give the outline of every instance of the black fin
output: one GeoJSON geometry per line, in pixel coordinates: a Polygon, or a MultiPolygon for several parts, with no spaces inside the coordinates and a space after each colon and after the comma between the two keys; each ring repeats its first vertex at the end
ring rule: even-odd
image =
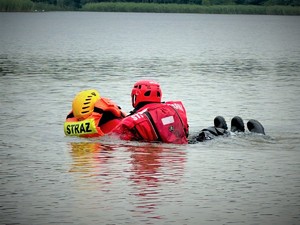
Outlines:
{"type": "Polygon", "coordinates": [[[242,118],[238,116],[234,116],[236,117],[232,118],[231,123],[231,131],[234,132],[244,132],[245,130],[245,128],[244,123],[242,118]]]}
{"type": "Polygon", "coordinates": [[[214,122],[214,126],[217,128],[222,128],[226,130],[228,129],[227,123],[226,122],[224,118],[225,117],[220,116],[216,116],[218,117],[215,117],[214,122]]]}
{"type": "Polygon", "coordinates": [[[247,127],[250,132],[259,133],[266,135],[265,134],[264,128],[263,126],[259,121],[252,119],[250,119],[247,124],[247,127]]]}

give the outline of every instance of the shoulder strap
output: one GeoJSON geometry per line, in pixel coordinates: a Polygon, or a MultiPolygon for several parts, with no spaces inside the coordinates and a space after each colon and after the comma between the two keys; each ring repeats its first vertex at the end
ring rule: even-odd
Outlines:
{"type": "Polygon", "coordinates": [[[161,137],[160,136],[159,132],[154,121],[153,120],[152,116],[151,115],[148,111],[144,112],[145,116],[146,115],[153,127],[157,137],[157,141],[162,141],[161,137]]]}

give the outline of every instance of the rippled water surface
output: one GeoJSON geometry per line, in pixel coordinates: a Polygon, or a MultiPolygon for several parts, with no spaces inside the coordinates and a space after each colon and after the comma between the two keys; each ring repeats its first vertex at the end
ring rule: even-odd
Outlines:
{"type": "Polygon", "coordinates": [[[168,14],[53,12],[48,13],[0,13],[0,121],[0,173],[1,177],[0,202],[0,224],[195,224],[298,224],[300,219],[300,131],[300,100],[300,17],[276,16],[168,14]],[[229,126],[232,116],[240,115],[246,123],[248,119],[257,119],[264,125],[267,135],[241,134],[208,142],[187,145],[153,144],[121,141],[112,137],[85,139],[64,137],[63,123],[76,93],[83,89],[94,88],[99,90],[102,96],[110,97],[127,112],[131,111],[130,98],[131,88],[134,82],[144,78],[151,78],[161,83],[164,100],[182,100],[187,110],[191,133],[195,134],[201,129],[212,125],[215,116],[223,115],[229,126]]]}

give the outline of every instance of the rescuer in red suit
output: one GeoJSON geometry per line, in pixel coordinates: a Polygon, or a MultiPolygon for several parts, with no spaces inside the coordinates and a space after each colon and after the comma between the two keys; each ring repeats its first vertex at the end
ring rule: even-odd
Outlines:
{"type": "Polygon", "coordinates": [[[187,144],[188,142],[187,138],[189,133],[189,128],[187,118],[186,111],[181,101],[175,101],[161,102],[162,96],[162,92],[160,86],[157,82],[149,80],[141,80],[134,84],[131,94],[133,111],[126,117],[113,129],[112,133],[117,134],[122,140],[131,140],[151,142],[159,142],[181,144],[187,144]]]}

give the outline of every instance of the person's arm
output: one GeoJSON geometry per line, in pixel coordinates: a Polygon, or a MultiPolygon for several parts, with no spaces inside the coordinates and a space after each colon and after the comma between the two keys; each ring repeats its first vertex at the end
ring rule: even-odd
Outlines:
{"type": "Polygon", "coordinates": [[[125,140],[137,140],[134,130],[134,124],[130,122],[130,117],[126,117],[128,118],[124,118],[110,133],[110,134],[118,136],[120,139],[125,140]]]}

